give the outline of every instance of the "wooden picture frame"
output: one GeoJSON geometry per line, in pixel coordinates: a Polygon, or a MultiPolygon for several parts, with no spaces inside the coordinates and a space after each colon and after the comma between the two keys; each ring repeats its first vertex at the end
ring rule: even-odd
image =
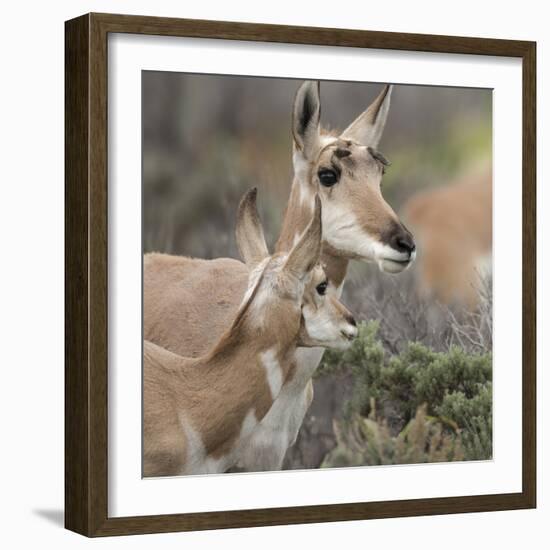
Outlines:
{"type": "Polygon", "coordinates": [[[65,263],[66,339],[65,374],[65,527],[87,536],[100,536],[322,522],[532,508],[536,506],[536,139],[536,46],[535,42],[318,28],[102,14],[88,14],[66,22],[65,35],[66,120],[65,149],[65,263]],[[522,491],[518,493],[278,508],[132,517],[108,517],[108,417],[107,394],[108,355],[107,342],[108,305],[107,158],[107,38],[109,33],[121,33],[334,46],[513,57],[521,59],[523,75],[523,188],[523,272],[522,459],[522,491]]]}

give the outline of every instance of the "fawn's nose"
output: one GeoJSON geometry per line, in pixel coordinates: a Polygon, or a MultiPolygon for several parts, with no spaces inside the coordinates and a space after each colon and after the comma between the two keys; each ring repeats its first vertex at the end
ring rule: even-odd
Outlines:
{"type": "Polygon", "coordinates": [[[341,331],[342,336],[350,341],[354,340],[357,336],[358,332],[357,325],[355,318],[350,314],[344,316],[347,323],[345,327],[341,331]]]}

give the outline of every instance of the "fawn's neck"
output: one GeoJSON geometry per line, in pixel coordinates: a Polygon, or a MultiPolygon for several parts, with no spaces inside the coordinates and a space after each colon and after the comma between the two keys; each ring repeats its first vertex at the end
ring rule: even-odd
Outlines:
{"type": "Polygon", "coordinates": [[[202,411],[192,409],[184,411],[186,432],[192,425],[193,431],[189,433],[198,435],[205,455],[209,460],[227,467],[233,465],[237,451],[251,436],[258,424],[270,410],[286,379],[294,368],[295,362],[294,355],[295,347],[290,346],[283,350],[276,346],[239,346],[230,340],[221,343],[207,357],[197,359],[193,369],[200,378],[200,391],[190,397],[194,403],[202,403],[196,408],[206,406],[202,411]]]}
{"type": "Polygon", "coordinates": [[[220,401],[219,414],[232,416],[253,410],[258,421],[263,418],[278,395],[282,386],[293,370],[296,344],[292,342],[277,341],[277,334],[272,338],[266,338],[263,334],[245,336],[231,333],[221,338],[221,340],[209,354],[196,360],[197,368],[196,372],[201,375],[206,386],[215,394],[223,397],[220,401]]]}

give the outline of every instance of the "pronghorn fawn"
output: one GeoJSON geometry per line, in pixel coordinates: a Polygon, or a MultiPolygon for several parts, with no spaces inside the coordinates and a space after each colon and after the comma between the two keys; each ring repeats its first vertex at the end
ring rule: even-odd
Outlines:
{"type": "Polygon", "coordinates": [[[448,185],[413,196],[404,206],[402,214],[413,229],[420,243],[417,269],[419,289],[421,293],[433,296],[444,303],[459,305],[471,309],[477,305],[480,297],[480,286],[485,276],[491,273],[492,239],[492,171],[489,163],[485,163],[448,185]]]}
{"type": "MultiPolygon", "coordinates": [[[[305,82],[299,88],[294,101],[292,122],[294,178],[276,250],[281,253],[288,252],[300,238],[311,218],[315,196],[319,196],[322,202],[323,236],[321,259],[327,273],[329,285],[328,293],[340,296],[350,259],[357,259],[376,263],[383,272],[396,273],[404,271],[415,258],[415,240],[382,196],[380,186],[388,162],[378,147],[388,115],[392,88],[387,85],[368,108],[340,134],[326,133],[320,125],[321,102],[318,82],[305,82]]],[[[213,345],[236,312],[247,287],[249,267],[233,259],[200,260],[163,254],[147,254],[144,260],[144,334],[146,338],[172,351],[188,356],[202,355],[213,345]]],[[[323,350],[319,348],[307,349],[299,348],[296,353],[297,373],[285,383],[276,401],[251,438],[246,452],[240,459],[240,466],[249,471],[281,469],[287,449],[295,440],[313,395],[311,378],[321,359],[323,350]]]]}
{"type": "Polygon", "coordinates": [[[255,190],[245,195],[238,211],[237,238],[241,253],[251,271],[247,291],[230,326],[210,351],[198,358],[184,358],[147,341],[144,345],[144,476],[154,476],[224,472],[236,463],[240,453],[260,421],[268,412],[286,380],[293,377],[297,368],[295,352],[298,346],[319,346],[346,348],[357,333],[355,322],[349,311],[332,296],[327,294],[326,276],[318,263],[321,249],[321,202],[317,197],[312,220],[294,247],[287,253],[279,253],[269,256],[256,210],[255,190]]]}

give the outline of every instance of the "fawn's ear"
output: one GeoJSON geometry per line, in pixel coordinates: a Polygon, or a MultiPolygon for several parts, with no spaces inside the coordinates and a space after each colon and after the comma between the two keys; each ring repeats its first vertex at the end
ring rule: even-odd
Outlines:
{"type": "Polygon", "coordinates": [[[259,217],[256,204],[257,188],[253,188],[246,193],[241,200],[238,208],[236,228],[236,239],[238,248],[243,261],[251,270],[269,255],[262,226],[259,217]]]}
{"type": "Polygon", "coordinates": [[[393,86],[387,84],[382,91],[369,107],[351,123],[345,131],[341,134],[341,138],[346,139],[351,139],[363,145],[376,148],[381,138],[386,122],[390,104],[391,94],[393,86]]]}
{"type": "Polygon", "coordinates": [[[301,279],[308,275],[318,262],[320,257],[322,238],[321,201],[318,195],[316,195],[313,217],[300,239],[291,250],[284,266],[284,270],[289,272],[301,279]]]}
{"type": "Polygon", "coordinates": [[[296,149],[301,152],[305,159],[309,160],[319,144],[320,118],[320,94],[318,81],[306,81],[301,85],[296,94],[294,102],[292,120],[292,126],[294,142],[296,149]]]}

